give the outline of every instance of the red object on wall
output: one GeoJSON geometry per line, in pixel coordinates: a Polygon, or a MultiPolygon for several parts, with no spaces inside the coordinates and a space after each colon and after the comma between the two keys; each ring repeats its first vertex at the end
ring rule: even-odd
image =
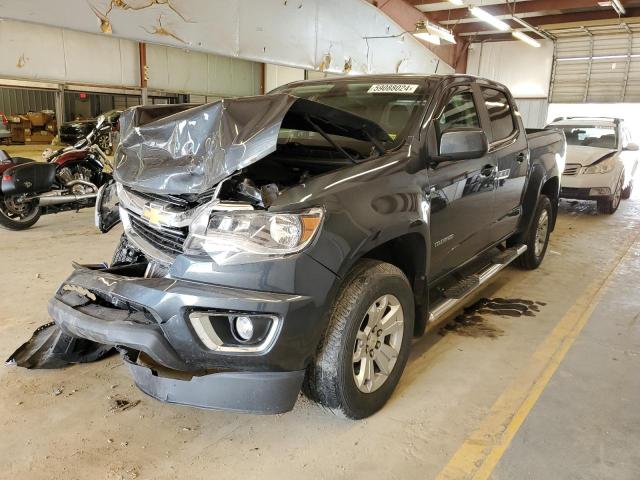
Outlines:
{"type": "Polygon", "coordinates": [[[86,100],[87,98],[87,94],[83,92],[81,93],[79,93],[79,98],[83,100],[86,100]]]}

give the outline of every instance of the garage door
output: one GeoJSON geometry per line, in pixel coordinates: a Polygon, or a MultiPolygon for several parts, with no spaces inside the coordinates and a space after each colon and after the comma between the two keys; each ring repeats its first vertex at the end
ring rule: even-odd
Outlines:
{"type": "Polygon", "coordinates": [[[550,94],[550,103],[605,103],[640,102],[640,24],[622,24],[613,26],[584,27],[550,31],[557,39],[550,94]]]}

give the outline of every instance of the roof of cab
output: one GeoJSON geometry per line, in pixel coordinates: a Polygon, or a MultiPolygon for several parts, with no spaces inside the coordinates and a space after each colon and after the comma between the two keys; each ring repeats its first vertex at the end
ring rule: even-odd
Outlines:
{"type": "Polygon", "coordinates": [[[275,91],[284,86],[294,86],[307,84],[350,81],[374,81],[389,82],[395,79],[400,80],[414,79],[417,81],[433,81],[438,82],[448,80],[452,81],[459,80],[464,80],[482,83],[481,84],[499,86],[505,88],[503,84],[481,77],[467,74],[426,74],[404,73],[395,73],[393,74],[384,74],[352,75],[337,77],[332,77],[294,81],[276,88],[275,91]]]}
{"type": "Polygon", "coordinates": [[[554,119],[549,125],[552,126],[604,126],[613,127],[622,122],[622,119],[610,117],[585,117],[562,117],[554,119]]]}

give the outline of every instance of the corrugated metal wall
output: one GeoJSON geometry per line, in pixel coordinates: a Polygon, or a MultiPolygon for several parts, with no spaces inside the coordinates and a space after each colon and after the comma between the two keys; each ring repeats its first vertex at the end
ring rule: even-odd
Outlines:
{"type": "Polygon", "coordinates": [[[613,26],[600,26],[584,27],[551,31],[557,37],[555,58],[550,93],[551,103],[615,103],[640,101],[640,25],[622,24],[613,26]]]}
{"type": "Polygon", "coordinates": [[[549,103],[546,98],[541,98],[539,99],[515,99],[519,112],[522,117],[525,128],[542,128],[546,125],[549,103]]]}
{"type": "Polygon", "coordinates": [[[467,73],[497,81],[508,86],[515,98],[538,98],[547,97],[553,61],[553,42],[544,39],[540,48],[533,48],[519,41],[473,43],[469,46],[467,73]]]}
{"type": "Polygon", "coordinates": [[[238,96],[255,95],[260,93],[261,69],[260,63],[217,55],[198,52],[191,52],[175,48],[157,45],[147,45],[148,83],[149,88],[169,91],[218,96],[238,96]]]}
{"type": "Polygon", "coordinates": [[[33,89],[25,89],[0,87],[0,111],[7,115],[12,114],[21,114],[30,111],[51,110],[55,110],[55,93],[52,91],[33,89]]]}

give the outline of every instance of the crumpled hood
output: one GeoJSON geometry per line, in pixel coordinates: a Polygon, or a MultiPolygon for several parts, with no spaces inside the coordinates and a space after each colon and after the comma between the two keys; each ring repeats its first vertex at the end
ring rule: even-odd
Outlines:
{"type": "Polygon", "coordinates": [[[273,94],[262,96],[230,99],[199,106],[188,105],[142,106],[129,109],[120,116],[120,143],[115,153],[114,178],[120,183],[144,192],[163,194],[199,194],[210,189],[223,179],[238,170],[246,167],[275,151],[280,127],[313,131],[318,124],[327,133],[376,142],[383,145],[391,140],[387,133],[377,124],[359,116],[319,103],[285,94],[273,94]]]}
{"type": "Polygon", "coordinates": [[[583,166],[588,166],[602,159],[613,154],[618,150],[596,147],[573,145],[567,145],[567,155],[566,164],[579,164],[583,166]]]}

